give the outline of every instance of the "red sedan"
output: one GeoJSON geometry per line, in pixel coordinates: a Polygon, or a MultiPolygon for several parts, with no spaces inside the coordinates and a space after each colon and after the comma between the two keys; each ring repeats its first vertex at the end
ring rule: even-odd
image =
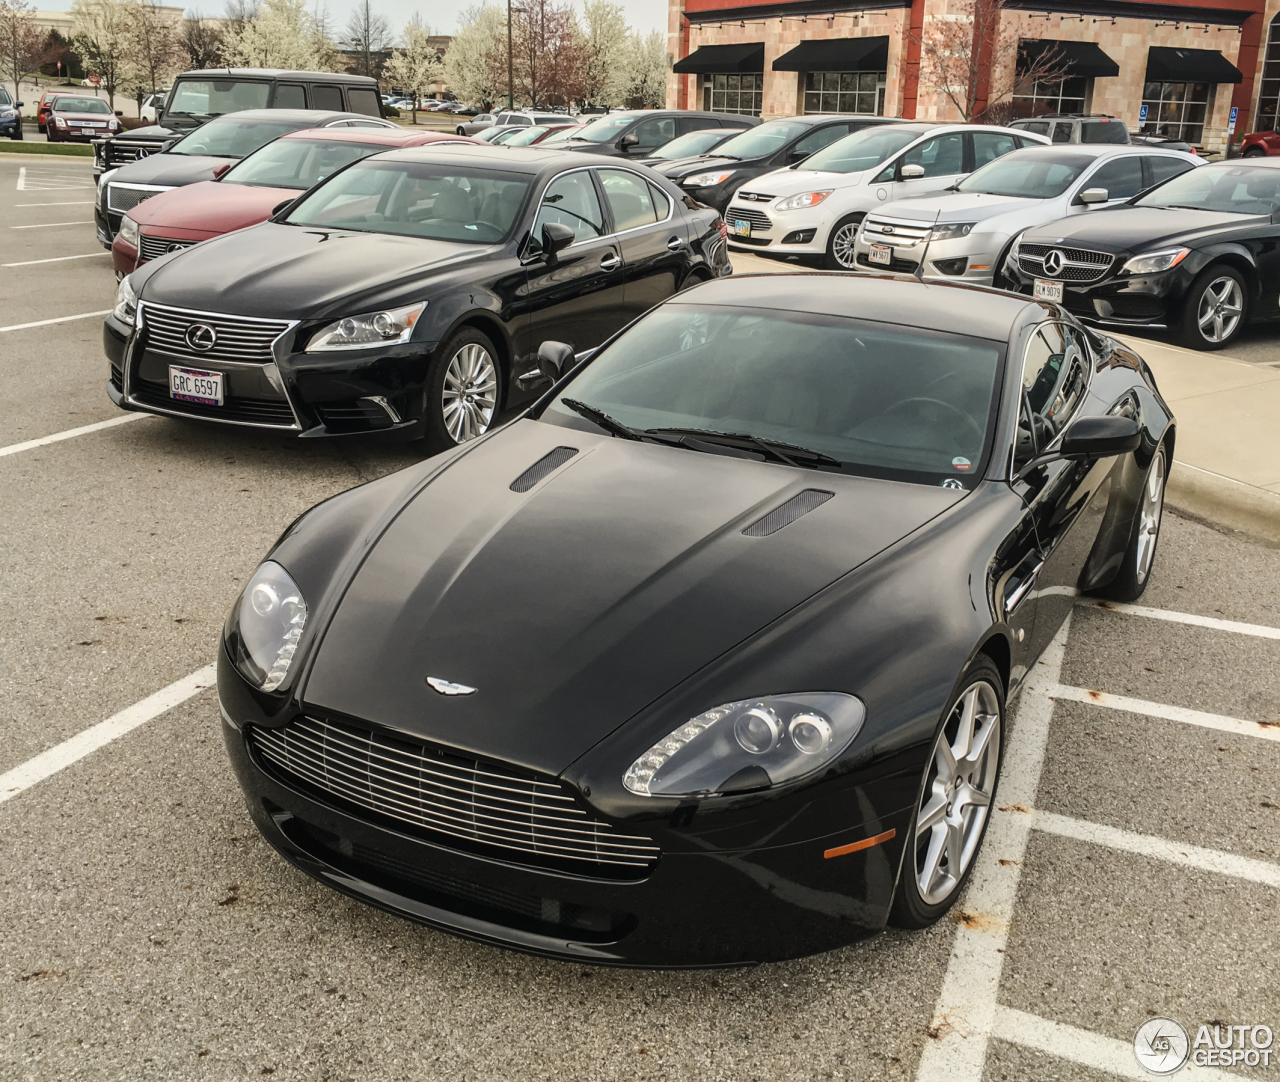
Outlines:
{"type": "Polygon", "coordinates": [[[117,134],[121,127],[117,114],[113,114],[104,100],[91,96],[58,95],[52,102],[45,116],[44,126],[48,142],[78,141],[87,142],[117,134]]]}
{"type": "Polygon", "coordinates": [[[225,170],[217,179],[176,188],[143,201],[126,214],[111,247],[117,277],[122,277],[150,259],[266,220],[281,205],[353,161],[382,151],[442,142],[473,144],[477,141],[445,132],[405,132],[386,129],[361,128],[357,129],[308,129],[285,134],[225,170]]]}

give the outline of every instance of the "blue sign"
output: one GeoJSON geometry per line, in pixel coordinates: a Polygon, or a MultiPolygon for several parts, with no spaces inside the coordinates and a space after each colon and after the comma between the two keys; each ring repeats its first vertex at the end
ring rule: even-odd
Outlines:
{"type": "Polygon", "coordinates": [[[1238,116],[1239,108],[1234,106],[1230,109],[1228,132],[1228,136],[1234,134],[1238,116]]]}
{"type": "Polygon", "coordinates": [[[1139,116],[1139,124],[1145,124],[1148,116],[1148,106],[1144,104],[1140,107],[1139,116]]]}

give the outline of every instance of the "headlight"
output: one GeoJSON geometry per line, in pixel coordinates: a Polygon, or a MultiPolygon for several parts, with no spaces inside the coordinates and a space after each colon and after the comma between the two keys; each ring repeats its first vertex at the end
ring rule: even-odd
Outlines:
{"type": "Polygon", "coordinates": [[[126,214],[122,219],[117,235],[123,242],[137,248],[139,243],[139,230],[138,223],[126,214]]]}
{"type": "Polygon", "coordinates": [[[723,183],[735,174],[736,170],[727,170],[729,171],[710,172],[698,174],[686,178],[681,182],[683,186],[693,187],[706,187],[715,186],[723,183]]]}
{"type": "Polygon", "coordinates": [[[285,679],[307,619],[307,605],[298,587],[285,569],[275,561],[266,561],[257,570],[232,608],[224,628],[224,639],[229,655],[241,674],[255,686],[264,691],[274,691],[285,679]]]}
{"type": "Polygon", "coordinates": [[[68,127],[68,123],[67,120],[59,116],[55,117],[55,125],[57,128],[64,129],[68,127]]]}
{"type": "Polygon", "coordinates": [[[977,223],[948,223],[935,226],[930,235],[930,241],[941,241],[955,239],[968,235],[977,223]]]}
{"type": "Polygon", "coordinates": [[[1190,249],[1178,246],[1159,250],[1133,257],[1124,264],[1122,270],[1131,274],[1145,274],[1165,271],[1177,265],[1190,254],[1190,249]]]}
{"type": "Polygon", "coordinates": [[[307,353],[366,348],[370,346],[400,344],[409,340],[414,326],[429,302],[423,302],[416,305],[345,318],[321,328],[311,339],[306,349],[307,353]]]}
{"type": "Polygon", "coordinates": [[[786,198],[777,203],[774,209],[778,211],[784,211],[809,208],[817,205],[831,194],[831,190],[825,190],[802,193],[786,198]]]}
{"type": "Polygon", "coordinates": [[[118,287],[113,315],[120,321],[131,325],[135,324],[137,312],[137,296],[130,282],[131,276],[126,275],[121,281],[118,287]]]}
{"type": "Polygon", "coordinates": [[[702,713],[681,726],[638,758],[624,774],[623,783],[628,790],[642,796],[682,796],[733,793],[767,788],[808,775],[826,765],[847,748],[864,723],[865,709],[860,699],[843,693],[819,692],[769,696],[724,704],[702,713]]]}

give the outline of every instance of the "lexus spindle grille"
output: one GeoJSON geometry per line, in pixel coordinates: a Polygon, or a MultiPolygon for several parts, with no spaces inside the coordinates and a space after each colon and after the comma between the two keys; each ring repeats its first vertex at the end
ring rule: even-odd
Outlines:
{"type": "Polygon", "coordinates": [[[558,782],[362,728],[303,718],[281,729],[250,728],[249,743],[260,757],[287,777],[340,801],[425,831],[443,844],[475,850],[528,865],[563,868],[615,878],[640,876],[655,864],[661,852],[651,838],[621,834],[583,810],[558,782]]]}
{"type": "Polygon", "coordinates": [[[140,250],[139,263],[155,259],[169,252],[192,246],[197,241],[187,240],[177,240],[144,234],[140,235],[140,250]]]}
{"type": "MultiPolygon", "coordinates": [[[[199,361],[216,361],[251,364],[267,364],[274,360],[271,350],[273,341],[290,328],[290,322],[196,312],[145,303],[143,307],[143,323],[148,335],[146,346],[152,351],[199,361]],[[208,349],[194,350],[188,343],[188,330],[194,326],[212,328],[214,341],[208,349]]],[[[207,335],[200,340],[207,342],[207,335]]]]}
{"type": "Polygon", "coordinates": [[[1114,255],[1082,249],[1043,244],[1022,244],[1019,251],[1019,265],[1024,272],[1039,277],[1072,282],[1089,283],[1099,280],[1106,274],[1114,261],[1114,255]],[[1044,265],[1048,253],[1055,250],[1061,253],[1062,260],[1061,269],[1056,273],[1047,272],[1044,265]]]}
{"type": "Polygon", "coordinates": [[[732,234],[732,223],[739,220],[749,222],[753,232],[765,232],[772,228],[771,218],[757,210],[744,208],[739,206],[731,206],[726,216],[730,224],[730,229],[732,234]]]}

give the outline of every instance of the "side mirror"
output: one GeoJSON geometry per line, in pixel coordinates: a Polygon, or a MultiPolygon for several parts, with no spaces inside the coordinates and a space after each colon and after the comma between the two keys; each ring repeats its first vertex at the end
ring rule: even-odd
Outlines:
{"type": "Polygon", "coordinates": [[[117,117],[123,117],[123,112],[121,111],[115,111],[114,114],[117,117]]]}
{"type": "Polygon", "coordinates": [[[799,163],[809,156],[808,152],[794,149],[787,154],[787,164],[799,163]]]}
{"type": "Polygon", "coordinates": [[[925,176],[925,170],[923,166],[915,163],[901,166],[900,175],[902,180],[911,180],[921,178],[925,176]]]}
{"type": "Polygon", "coordinates": [[[1083,417],[1070,425],[1064,434],[1061,446],[1062,458],[1073,459],[1103,458],[1136,451],[1141,443],[1141,428],[1137,420],[1129,417],[1115,416],[1083,417]]]}
{"type": "Polygon", "coordinates": [[[566,343],[554,341],[544,341],[540,346],[537,354],[539,371],[554,383],[573,365],[575,356],[574,348],[566,343]]]}
{"type": "Polygon", "coordinates": [[[23,107],[25,103],[23,101],[19,101],[15,103],[15,108],[21,108],[23,107]]]}
{"type": "Polygon", "coordinates": [[[166,153],[179,141],[176,137],[163,142],[160,149],[160,153],[166,153]]]}
{"type": "Polygon", "coordinates": [[[231,167],[227,162],[216,167],[213,171],[212,177],[215,180],[219,179],[229,171],[231,167]]]}
{"type": "Polygon", "coordinates": [[[618,148],[629,153],[631,148],[637,146],[639,142],[638,136],[633,133],[629,133],[620,138],[617,144],[618,148]]]}
{"type": "Polygon", "coordinates": [[[1090,188],[1082,191],[1079,197],[1080,202],[1087,205],[1106,203],[1110,197],[1107,188],[1090,188]]]}
{"type": "Polygon", "coordinates": [[[569,227],[560,223],[545,223],[542,229],[541,242],[542,253],[550,264],[555,262],[558,253],[571,245],[576,238],[573,230],[569,227]]]}
{"type": "Polygon", "coordinates": [[[272,211],[270,216],[273,220],[292,207],[297,200],[296,198],[284,200],[275,206],[272,211]]]}

